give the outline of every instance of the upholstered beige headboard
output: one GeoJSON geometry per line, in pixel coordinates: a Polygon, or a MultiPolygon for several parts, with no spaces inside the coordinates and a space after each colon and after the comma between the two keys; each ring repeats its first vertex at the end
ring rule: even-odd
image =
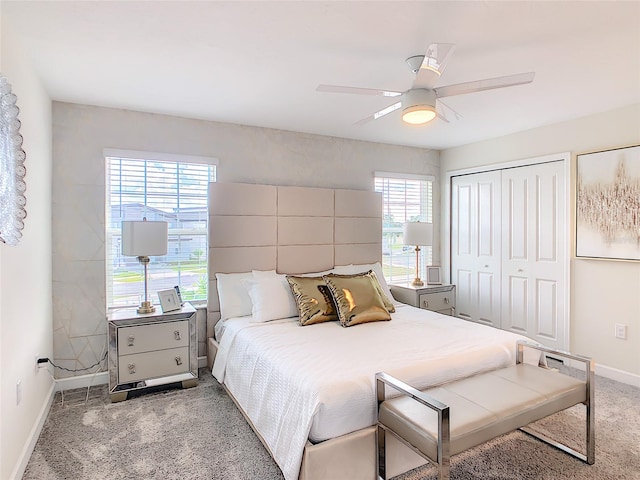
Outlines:
{"type": "Polygon", "coordinates": [[[209,282],[207,337],[213,336],[213,327],[220,317],[215,273],[235,273],[256,270],[276,270],[280,273],[303,273],[327,270],[337,265],[373,263],[381,260],[382,220],[382,198],[380,193],[366,191],[228,183],[210,183],[209,190],[209,282]]]}

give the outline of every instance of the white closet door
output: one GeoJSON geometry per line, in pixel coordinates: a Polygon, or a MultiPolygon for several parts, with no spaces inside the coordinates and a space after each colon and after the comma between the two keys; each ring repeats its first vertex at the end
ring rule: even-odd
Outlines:
{"type": "Polygon", "coordinates": [[[454,177],[452,179],[452,202],[451,263],[452,281],[456,286],[456,316],[500,328],[501,263],[501,214],[500,201],[501,176],[500,170],[454,177]]]}
{"type": "Polygon", "coordinates": [[[549,347],[564,349],[566,337],[565,305],[567,292],[564,276],[565,261],[565,234],[566,216],[564,166],[561,161],[502,170],[502,301],[501,328],[525,335],[549,347]]]}

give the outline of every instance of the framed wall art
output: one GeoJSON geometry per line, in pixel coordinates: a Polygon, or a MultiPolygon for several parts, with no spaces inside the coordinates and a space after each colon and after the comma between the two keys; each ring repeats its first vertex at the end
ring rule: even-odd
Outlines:
{"type": "Polygon", "coordinates": [[[19,109],[16,104],[17,98],[11,89],[11,85],[5,76],[0,73],[0,241],[14,246],[18,244],[22,236],[26,214],[25,180],[26,170],[24,164],[26,156],[22,148],[23,138],[19,132],[21,125],[19,118],[19,109]]]}
{"type": "Polygon", "coordinates": [[[640,260],[640,145],[639,145],[577,155],[576,212],[576,257],[627,260],[640,260]]]}

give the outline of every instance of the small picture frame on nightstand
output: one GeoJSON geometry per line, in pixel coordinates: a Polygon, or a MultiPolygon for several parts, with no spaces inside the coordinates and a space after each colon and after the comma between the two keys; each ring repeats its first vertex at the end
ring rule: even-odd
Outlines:
{"type": "Polygon", "coordinates": [[[441,274],[441,267],[435,266],[426,266],[426,280],[427,285],[442,285],[441,274]]]}
{"type": "Polygon", "coordinates": [[[181,309],[181,305],[175,289],[169,289],[167,290],[163,290],[158,292],[160,302],[163,313],[164,313],[181,309]]]}

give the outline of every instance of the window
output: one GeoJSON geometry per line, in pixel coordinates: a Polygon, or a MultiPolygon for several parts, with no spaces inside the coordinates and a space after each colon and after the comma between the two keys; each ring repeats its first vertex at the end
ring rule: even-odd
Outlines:
{"type": "Polygon", "coordinates": [[[171,160],[155,159],[125,158],[121,156],[106,156],[107,179],[106,184],[106,216],[107,308],[140,305],[144,292],[144,281],[143,268],[135,257],[124,257],[121,252],[121,222],[135,220],[168,221],[168,247],[166,256],[152,257],[149,266],[149,301],[158,304],[157,291],[179,286],[184,301],[206,300],[208,280],[207,265],[207,212],[208,182],[215,181],[216,165],[171,160]]]}
{"type": "MultiPolygon", "coordinates": [[[[410,282],[416,277],[415,266],[415,246],[409,246],[403,245],[403,227],[405,222],[414,221],[433,222],[432,212],[433,182],[433,177],[387,173],[376,173],[375,180],[375,191],[383,193],[383,227],[382,250],[383,269],[385,277],[389,283],[403,283],[410,282]]],[[[432,248],[428,246],[423,246],[419,255],[420,270],[420,276],[424,279],[426,272],[426,265],[431,265],[432,255],[432,248]]]]}

